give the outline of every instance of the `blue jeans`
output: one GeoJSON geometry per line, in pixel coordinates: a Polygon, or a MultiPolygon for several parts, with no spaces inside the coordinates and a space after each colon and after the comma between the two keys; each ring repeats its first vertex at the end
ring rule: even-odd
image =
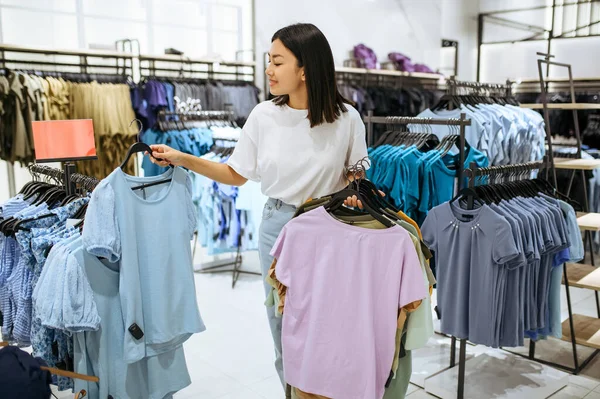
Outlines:
{"type": "MultiPolygon", "coordinates": [[[[259,235],[258,248],[264,287],[266,297],[272,288],[265,280],[269,269],[273,261],[270,252],[284,225],[291,220],[296,210],[294,206],[286,204],[281,201],[270,198],[266,203],[263,210],[262,221],[259,230],[259,235]]],[[[275,307],[267,307],[267,312],[268,320],[274,343],[276,357],[275,366],[282,384],[285,389],[285,383],[283,371],[281,335],[282,327],[282,318],[275,315],[275,307]]]]}

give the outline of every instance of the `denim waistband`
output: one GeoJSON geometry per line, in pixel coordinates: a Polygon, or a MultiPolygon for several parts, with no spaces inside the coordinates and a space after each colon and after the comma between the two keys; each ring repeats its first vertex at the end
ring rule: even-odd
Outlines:
{"type": "Polygon", "coordinates": [[[279,199],[269,198],[267,202],[269,204],[278,210],[283,208],[287,208],[291,210],[296,210],[296,207],[292,205],[285,203],[279,199]]]}

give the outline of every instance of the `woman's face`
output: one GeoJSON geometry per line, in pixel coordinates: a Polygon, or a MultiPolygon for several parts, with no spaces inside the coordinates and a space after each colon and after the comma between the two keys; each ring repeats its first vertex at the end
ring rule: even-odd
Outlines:
{"type": "Polygon", "coordinates": [[[304,68],[299,68],[297,59],[291,51],[287,49],[279,39],[272,42],[269,54],[269,64],[265,71],[269,80],[270,92],[275,96],[292,94],[298,90],[302,89],[306,90],[304,68]]]}

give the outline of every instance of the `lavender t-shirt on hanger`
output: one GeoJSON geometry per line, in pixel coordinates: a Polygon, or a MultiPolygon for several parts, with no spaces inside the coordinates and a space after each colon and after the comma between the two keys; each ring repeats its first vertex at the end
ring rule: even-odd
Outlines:
{"type": "Polygon", "coordinates": [[[384,230],[372,230],[345,224],[333,218],[322,206],[291,220],[283,229],[270,253],[277,259],[276,275],[279,281],[288,287],[283,318],[282,339],[285,379],[287,383],[304,391],[332,398],[359,399],[381,399],[394,357],[398,309],[426,297],[427,293],[419,260],[409,233],[401,227],[396,225],[384,230]]]}

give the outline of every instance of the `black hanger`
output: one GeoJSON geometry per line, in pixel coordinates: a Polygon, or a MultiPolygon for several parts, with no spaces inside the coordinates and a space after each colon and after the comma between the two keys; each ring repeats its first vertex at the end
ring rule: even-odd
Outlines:
{"type": "Polygon", "coordinates": [[[48,190],[35,201],[33,205],[40,205],[43,203],[47,203],[49,207],[50,207],[56,203],[56,201],[61,200],[66,196],[66,190],[62,187],[58,186],[54,186],[48,190]]]}
{"type": "Polygon", "coordinates": [[[128,151],[126,155],[124,160],[120,166],[121,169],[124,169],[132,155],[136,153],[141,152],[147,153],[147,155],[156,159],[162,162],[162,159],[156,158],[152,155],[153,151],[149,145],[140,141],[140,136],[142,128],[142,123],[138,119],[134,119],[129,125],[130,127],[136,120],[139,124],[140,129],[139,129],[137,137],[138,141],[131,146],[128,151]]]}
{"type": "Polygon", "coordinates": [[[449,202],[450,204],[454,203],[457,199],[463,199],[468,200],[470,196],[474,200],[478,200],[483,201],[482,199],[476,190],[472,188],[468,187],[465,188],[461,189],[449,202]]]}
{"type": "Polygon", "coordinates": [[[365,210],[375,219],[379,221],[387,227],[391,227],[395,224],[386,217],[382,215],[382,213],[372,208],[371,203],[368,196],[363,196],[360,191],[352,189],[346,188],[334,194],[331,199],[330,202],[325,205],[325,209],[329,212],[333,212],[343,205],[345,200],[349,197],[356,196],[358,200],[362,203],[365,210]]]}

